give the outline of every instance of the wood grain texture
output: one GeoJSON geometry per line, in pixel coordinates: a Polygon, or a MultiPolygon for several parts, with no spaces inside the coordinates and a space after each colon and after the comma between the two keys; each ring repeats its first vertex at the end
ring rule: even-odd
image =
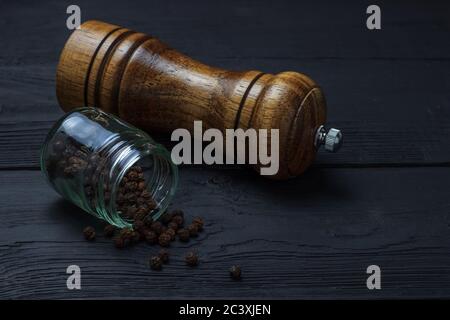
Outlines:
{"type": "Polygon", "coordinates": [[[314,170],[297,179],[282,183],[265,180],[250,171],[190,168],[182,170],[180,187],[174,206],[184,208],[188,217],[200,214],[206,218],[206,229],[199,239],[186,244],[177,243],[172,247],[173,261],[161,272],[151,272],[145,260],[158,249],[144,244],[122,251],[115,249],[110,241],[100,237],[94,244],[83,241],[81,230],[87,224],[99,225],[97,220],[62,200],[50,189],[37,171],[0,172],[0,180],[9,182],[10,188],[0,188],[0,213],[3,218],[0,236],[0,298],[133,298],[274,298],[363,297],[370,298],[393,297],[450,297],[450,276],[448,251],[450,247],[449,229],[450,219],[447,182],[450,177],[449,170],[440,168],[404,169],[330,169],[314,170]],[[76,293],[65,288],[65,268],[70,264],[78,264],[82,269],[82,290],[76,293]],[[371,264],[381,265],[383,272],[383,290],[376,292],[367,290],[365,269],[371,264]],[[198,269],[187,270],[181,257],[189,249],[198,249],[202,262],[198,269]],[[234,263],[242,264],[244,281],[236,283],[228,279],[227,268],[234,263]],[[28,199],[18,203],[16,199],[28,199]]]}
{"type": "MultiPolygon", "coordinates": [[[[212,65],[215,59],[226,58],[236,61],[266,58],[278,60],[317,59],[350,60],[356,59],[373,60],[449,60],[448,42],[442,41],[448,37],[449,23],[448,16],[450,10],[446,2],[437,0],[429,2],[401,0],[395,2],[383,0],[377,2],[383,9],[383,32],[368,33],[365,27],[365,12],[368,4],[357,0],[346,1],[346,5],[328,0],[308,1],[284,0],[267,2],[232,0],[222,3],[216,3],[206,0],[183,1],[137,0],[126,3],[103,0],[78,0],[78,4],[83,10],[83,22],[91,19],[108,20],[157,37],[197,59],[212,65]],[[277,21],[268,25],[267,21],[277,21]]],[[[21,40],[6,45],[0,53],[0,63],[17,64],[41,64],[58,61],[60,49],[71,32],[65,28],[66,8],[72,3],[68,0],[37,2],[30,1],[14,2],[3,5],[0,20],[3,35],[8,38],[21,40]]]]}
{"type": "MultiPolygon", "coordinates": [[[[158,39],[101,21],[91,20],[82,24],[68,39],[62,51],[57,68],[56,89],[59,105],[67,112],[83,105],[94,107],[116,114],[126,121],[148,132],[163,132],[168,134],[179,128],[187,129],[193,133],[194,121],[202,121],[205,130],[211,128],[218,129],[224,134],[227,129],[246,129],[266,130],[268,143],[267,149],[271,150],[272,129],[278,130],[279,170],[271,179],[286,179],[300,175],[314,160],[316,152],[315,140],[317,129],[326,122],[326,104],[320,87],[306,75],[293,71],[283,72],[273,75],[255,71],[228,71],[203,64],[169,47],[158,39]]],[[[236,154],[238,158],[245,159],[245,154],[236,154]]],[[[259,172],[259,163],[253,167],[259,172]]]]}

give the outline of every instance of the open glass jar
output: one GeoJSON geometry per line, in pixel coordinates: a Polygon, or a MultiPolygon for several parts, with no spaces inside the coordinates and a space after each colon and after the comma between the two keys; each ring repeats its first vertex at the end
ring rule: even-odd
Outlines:
{"type": "Polygon", "coordinates": [[[62,196],[87,212],[118,227],[129,227],[136,218],[142,219],[147,216],[156,221],[167,208],[175,192],[178,181],[177,167],[172,163],[169,152],[144,132],[107,113],[95,108],[80,108],[68,113],[58,120],[49,133],[41,151],[41,169],[52,187],[62,196]]]}

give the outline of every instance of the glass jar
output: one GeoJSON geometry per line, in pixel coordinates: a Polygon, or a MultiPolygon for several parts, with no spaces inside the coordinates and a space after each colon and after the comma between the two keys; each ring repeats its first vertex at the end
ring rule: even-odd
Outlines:
{"type": "Polygon", "coordinates": [[[169,152],[144,132],[110,114],[94,108],[79,108],[63,116],[53,127],[47,136],[41,152],[41,168],[51,186],[62,196],[87,212],[120,228],[129,227],[136,218],[143,219],[148,216],[156,221],[167,208],[175,192],[178,181],[177,167],[172,163],[169,152]]]}

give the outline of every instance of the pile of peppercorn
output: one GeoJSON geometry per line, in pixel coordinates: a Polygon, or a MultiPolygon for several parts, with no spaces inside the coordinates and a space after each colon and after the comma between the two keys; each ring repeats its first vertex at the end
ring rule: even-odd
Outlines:
{"type": "MultiPolygon", "coordinates": [[[[169,262],[170,252],[166,249],[177,237],[179,241],[185,242],[189,241],[191,237],[195,237],[204,229],[204,222],[202,218],[198,217],[194,218],[186,228],[183,210],[174,210],[170,212],[166,212],[161,218],[161,221],[154,221],[147,215],[143,220],[137,219],[133,224],[133,228],[125,228],[121,229],[109,224],[104,227],[103,235],[108,238],[112,238],[116,247],[121,249],[143,241],[151,245],[158,245],[162,247],[157,254],[149,258],[149,265],[152,270],[161,270],[164,264],[169,262]]],[[[198,254],[194,251],[188,251],[184,257],[186,265],[193,267],[197,266],[199,262],[198,254]]],[[[229,270],[230,277],[234,280],[241,280],[241,268],[237,265],[233,265],[229,270]]],[[[88,226],[83,231],[86,240],[91,241],[95,239],[96,233],[93,227],[88,226]]]]}
{"type": "MultiPolygon", "coordinates": [[[[146,188],[146,183],[142,168],[138,166],[133,166],[127,171],[120,184],[116,201],[117,209],[124,217],[133,221],[132,228],[124,228],[120,229],[114,226],[109,224],[105,226],[103,233],[105,237],[113,239],[116,248],[121,249],[131,246],[140,242],[146,242],[151,245],[158,245],[162,247],[157,255],[149,257],[149,265],[152,270],[161,270],[164,264],[168,264],[170,254],[166,248],[170,246],[172,242],[177,239],[182,242],[188,242],[190,238],[197,237],[204,227],[204,220],[200,217],[195,217],[190,224],[186,224],[184,214],[182,210],[173,210],[164,213],[158,221],[154,220],[151,215],[152,210],[156,208],[156,204],[151,195],[146,188]]],[[[185,256],[185,262],[188,266],[193,267],[197,266],[199,262],[199,258],[197,253],[193,251],[188,251],[185,256]]],[[[241,270],[239,266],[232,266],[229,271],[230,277],[235,280],[240,280],[241,276],[241,270]]],[[[87,240],[91,241],[95,239],[95,231],[93,227],[86,227],[84,230],[84,235],[87,240]]]]}
{"type": "MultiPolygon", "coordinates": [[[[102,197],[105,205],[111,200],[111,186],[109,185],[108,172],[108,157],[101,151],[96,152],[84,146],[72,138],[62,133],[58,133],[55,137],[51,145],[50,156],[47,162],[48,167],[47,170],[51,175],[52,180],[58,177],[65,179],[79,177],[83,180],[83,188],[85,197],[94,212],[97,205],[95,191],[101,182],[102,190],[102,197]]],[[[130,168],[120,182],[116,198],[116,206],[118,213],[122,215],[124,219],[141,220],[155,209],[157,205],[147,187],[142,167],[135,165],[130,168]]]]}
{"type": "MultiPolygon", "coordinates": [[[[184,242],[188,242],[191,237],[197,237],[199,232],[203,231],[204,223],[202,218],[198,217],[194,218],[188,226],[185,226],[184,212],[180,210],[172,210],[174,211],[164,213],[159,221],[155,221],[148,215],[144,216],[138,215],[134,216],[133,228],[124,228],[120,229],[110,224],[106,225],[103,232],[104,236],[108,238],[112,238],[116,248],[121,249],[138,243],[144,241],[151,245],[158,245],[162,248],[158,255],[151,257],[149,261],[151,268],[155,270],[161,270],[163,264],[169,262],[169,252],[165,248],[169,247],[173,241],[178,240],[184,242]]],[[[185,261],[188,266],[197,266],[199,261],[197,253],[190,250],[185,257],[185,261]]],[[[89,226],[85,228],[83,232],[86,239],[90,241],[95,240],[95,229],[89,226]]]]}
{"type": "MultiPolygon", "coordinates": [[[[83,182],[83,186],[85,197],[93,209],[96,206],[95,199],[95,190],[102,176],[106,176],[108,171],[107,168],[107,157],[102,153],[105,151],[94,152],[71,137],[61,132],[57,134],[51,144],[51,148],[49,151],[49,157],[47,163],[47,170],[51,180],[58,178],[71,179],[77,177],[81,177],[83,182]]],[[[110,187],[106,181],[103,181],[103,200],[107,203],[110,199],[110,187]]]]}
{"type": "Polygon", "coordinates": [[[158,206],[147,189],[143,169],[139,166],[135,165],[128,170],[120,182],[119,188],[117,193],[116,202],[117,210],[122,214],[124,218],[143,222],[147,215],[158,206]]]}
{"type": "MultiPolygon", "coordinates": [[[[158,245],[162,247],[158,254],[149,258],[150,269],[161,270],[163,265],[169,262],[169,252],[166,248],[177,239],[183,242],[187,242],[193,237],[197,237],[204,227],[204,220],[199,217],[195,217],[190,224],[186,224],[183,212],[179,209],[164,213],[158,222],[153,220],[151,213],[157,208],[157,204],[147,189],[147,185],[142,167],[135,165],[129,169],[121,180],[116,197],[116,204],[117,212],[125,218],[133,221],[132,228],[126,228],[120,229],[112,225],[106,225],[103,232],[105,237],[113,239],[115,245],[119,250],[144,241],[151,245],[158,245]]],[[[101,177],[107,176],[107,157],[100,152],[94,152],[71,138],[62,133],[55,137],[51,147],[47,171],[52,175],[52,179],[57,177],[68,178],[82,177],[84,182],[84,195],[94,209],[96,205],[95,192],[99,182],[102,181],[103,200],[107,203],[111,198],[109,182],[101,177]]],[[[190,251],[185,254],[185,261],[187,265],[193,267],[198,265],[199,261],[198,253],[190,251]]],[[[85,239],[92,242],[96,236],[95,228],[88,226],[83,231],[85,239]]],[[[241,276],[241,270],[239,266],[232,266],[229,271],[231,279],[240,280],[241,276]]]]}

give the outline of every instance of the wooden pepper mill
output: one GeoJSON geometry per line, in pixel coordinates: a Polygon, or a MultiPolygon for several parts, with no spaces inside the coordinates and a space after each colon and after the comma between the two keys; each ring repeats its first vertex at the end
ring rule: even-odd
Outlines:
{"type": "Polygon", "coordinates": [[[178,128],[192,129],[195,120],[202,120],[204,129],[215,128],[222,130],[242,128],[269,129],[279,129],[279,172],[273,178],[283,179],[299,175],[312,163],[319,145],[324,144],[327,150],[336,152],[342,141],[340,130],[332,129],[327,133],[323,126],[326,120],[326,103],[321,90],[308,76],[295,72],[284,72],[274,75],[256,71],[234,72],[211,67],[196,61],[172,49],[153,37],[114,25],[98,21],[87,21],[73,32],[62,51],[57,72],[56,86],[59,103],[65,111],[82,106],[93,106],[117,115],[129,123],[148,131],[170,132],[178,128]]]}

